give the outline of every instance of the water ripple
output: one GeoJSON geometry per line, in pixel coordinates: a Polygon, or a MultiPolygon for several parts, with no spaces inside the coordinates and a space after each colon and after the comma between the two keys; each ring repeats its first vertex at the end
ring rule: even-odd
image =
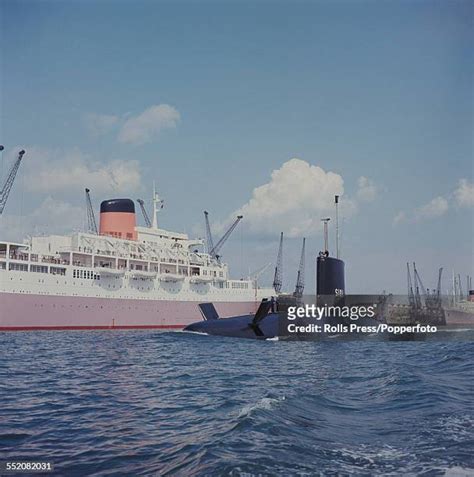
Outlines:
{"type": "Polygon", "coordinates": [[[473,347],[469,342],[397,343],[353,342],[292,343],[277,341],[257,342],[180,333],[106,331],[108,332],[0,333],[0,410],[0,454],[1,458],[52,460],[58,475],[184,475],[188,476],[252,474],[257,475],[387,475],[468,475],[474,473],[473,390],[473,347]]]}

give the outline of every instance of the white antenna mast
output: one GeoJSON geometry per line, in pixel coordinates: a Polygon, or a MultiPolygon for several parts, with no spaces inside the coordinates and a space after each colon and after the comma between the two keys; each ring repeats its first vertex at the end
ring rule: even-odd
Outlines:
{"type": "Polygon", "coordinates": [[[335,205],[336,225],[336,258],[339,259],[339,231],[338,212],[338,208],[339,196],[337,195],[335,195],[335,205]]]}
{"type": "Polygon", "coordinates": [[[163,208],[163,200],[161,199],[156,191],[155,181],[153,181],[153,216],[152,227],[156,229],[158,226],[157,215],[159,211],[163,208]]]}

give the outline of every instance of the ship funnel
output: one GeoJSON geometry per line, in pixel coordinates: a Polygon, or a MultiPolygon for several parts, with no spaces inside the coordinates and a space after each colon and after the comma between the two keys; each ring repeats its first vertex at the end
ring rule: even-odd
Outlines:
{"type": "Polygon", "coordinates": [[[135,208],[133,200],[127,199],[112,199],[103,201],[100,208],[100,224],[99,231],[100,235],[105,235],[130,240],[137,240],[135,208]]]}

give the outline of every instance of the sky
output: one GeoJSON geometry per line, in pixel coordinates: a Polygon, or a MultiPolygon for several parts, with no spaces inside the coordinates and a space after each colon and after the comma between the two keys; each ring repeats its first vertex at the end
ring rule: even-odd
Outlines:
{"type": "MultiPolygon", "coordinates": [[[[435,286],[439,267],[445,267],[445,290],[453,269],[463,277],[474,274],[473,85],[474,4],[469,1],[202,1],[0,1],[0,143],[5,145],[0,171],[4,178],[20,147],[27,151],[0,223],[1,238],[21,240],[28,234],[71,232],[85,227],[84,187],[90,187],[95,207],[109,197],[150,198],[153,179],[166,204],[159,216],[160,227],[204,236],[203,210],[208,210],[216,239],[239,212],[245,216],[221,252],[236,279],[276,259],[280,231],[285,232],[284,285],[290,291],[294,288],[302,238],[307,237],[306,292],[314,290],[314,261],[323,243],[320,218],[330,217],[330,252],[335,254],[334,194],[340,194],[341,257],[345,260],[347,293],[405,292],[407,261],[415,261],[426,286],[435,286]]],[[[272,266],[260,279],[271,284],[272,266]]]]}

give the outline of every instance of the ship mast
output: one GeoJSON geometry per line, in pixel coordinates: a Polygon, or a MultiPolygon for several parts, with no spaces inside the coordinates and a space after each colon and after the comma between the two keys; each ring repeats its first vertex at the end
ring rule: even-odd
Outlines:
{"type": "Polygon", "coordinates": [[[336,258],[339,259],[339,222],[338,211],[339,195],[335,195],[335,207],[336,227],[336,258]]]}
{"type": "Polygon", "coordinates": [[[159,211],[163,208],[163,200],[161,199],[156,191],[155,183],[153,180],[153,199],[152,197],[153,205],[153,218],[152,227],[156,229],[158,226],[157,215],[159,211]]]}

